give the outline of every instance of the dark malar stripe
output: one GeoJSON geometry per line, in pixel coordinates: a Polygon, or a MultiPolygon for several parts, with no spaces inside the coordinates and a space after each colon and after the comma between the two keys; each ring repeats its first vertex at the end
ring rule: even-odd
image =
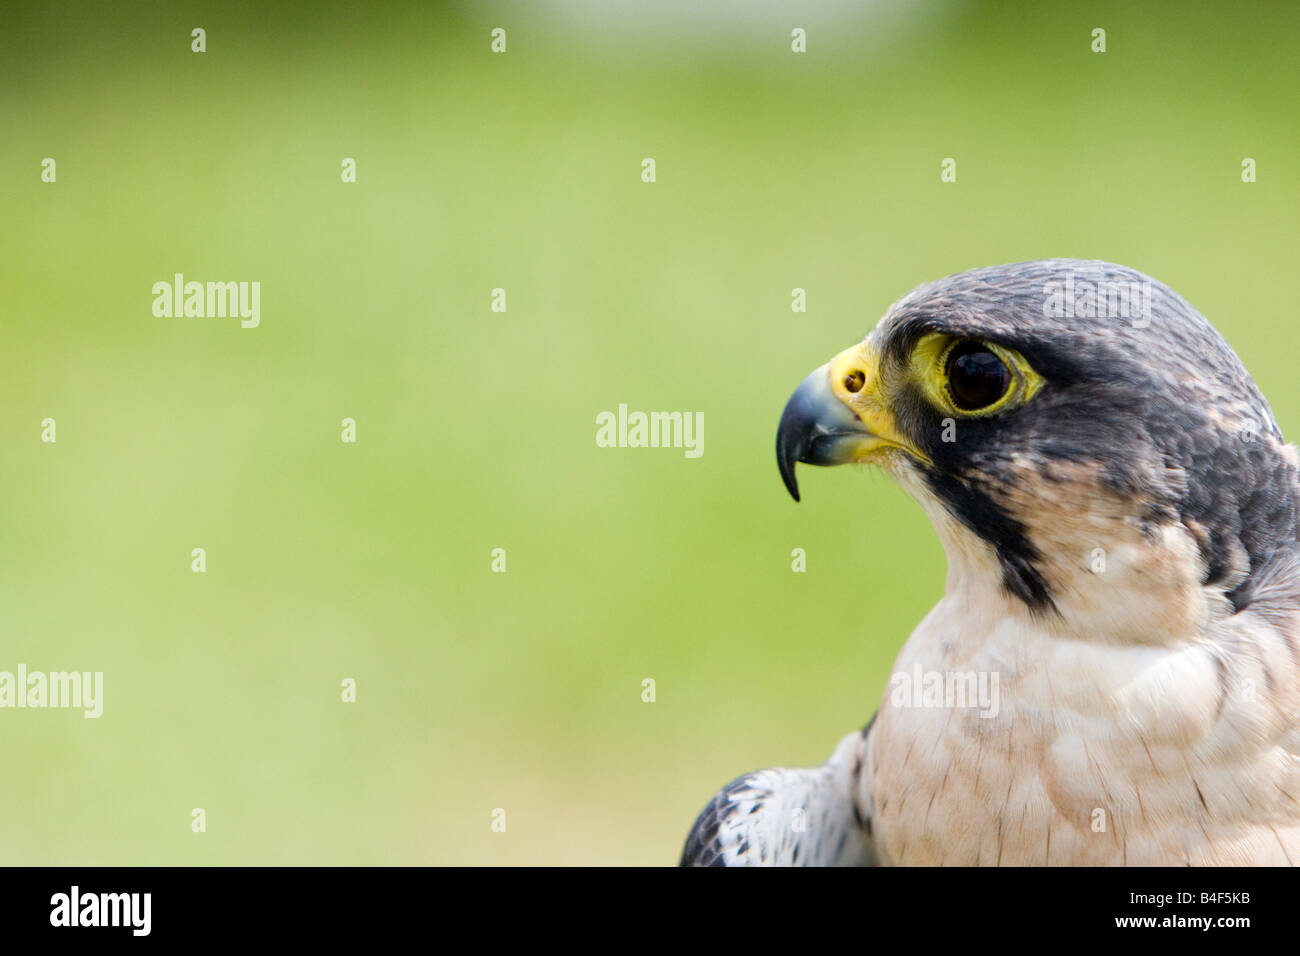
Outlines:
{"type": "Polygon", "coordinates": [[[1026,534],[1024,526],[997,506],[989,496],[969,483],[940,472],[927,470],[926,479],[929,486],[961,523],[993,547],[1002,570],[1002,585],[1035,612],[1059,614],[1039,566],[1041,556],[1026,534]]]}

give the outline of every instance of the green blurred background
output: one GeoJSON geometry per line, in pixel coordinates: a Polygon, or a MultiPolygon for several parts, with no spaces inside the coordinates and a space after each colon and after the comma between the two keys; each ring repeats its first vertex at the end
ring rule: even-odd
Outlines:
{"type": "Polygon", "coordinates": [[[785,398],[806,372],[863,335],[892,301],[920,282],[975,266],[1054,256],[1105,258],[1142,269],[1176,288],[1223,330],[1269,396],[1285,432],[1300,434],[1294,282],[1300,169],[1296,116],[1296,6],[1085,5],[672,3],[644,7],[576,2],[302,6],[171,4],[154,8],[6,4],[0,14],[0,497],[0,670],[103,670],[106,711],[98,721],[71,711],[0,710],[0,863],[121,864],[672,863],[697,809],[731,776],[762,765],[816,763],[876,709],[895,651],[942,590],[943,555],[920,511],[881,475],[847,469],[805,475],[802,506],[785,496],[773,459],[774,428],[785,398]],[[261,328],[244,331],[234,319],[154,319],[151,286],[178,271],[193,279],[261,281],[261,328]],[[704,412],[705,454],[595,447],[595,415],[618,406],[704,412]],[[341,158],[357,158],[358,183],[340,183],[341,158]],[[942,158],[957,158],[958,183],[939,183],[942,158]],[[342,678],[358,680],[358,703],[339,702],[342,678]],[[489,31],[506,28],[508,53],[491,54],[489,31]],[[40,442],[42,418],[57,419],[58,444],[40,442]],[[340,442],[342,418],[357,419],[358,444],[340,442]],[[790,53],[794,26],[808,30],[808,53],[790,53]],[[792,288],[807,289],[808,313],[791,313],[792,288]],[[193,547],[207,549],[207,574],[190,572],[193,547]],[[207,29],[207,53],[189,51],[194,26],[207,29]],[[1107,53],[1089,51],[1094,26],[1107,29],[1107,53]],[[1258,183],[1240,182],[1245,156],[1258,160],[1258,183]],[[57,184],[39,181],[45,156],[57,159],[57,184]],[[807,549],[807,574],[791,573],[793,547],[807,549]],[[493,288],[507,289],[508,313],[490,311],[493,288]],[[508,573],[490,573],[495,547],[507,549],[508,573]],[[190,832],[193,807],[207,810],[207,833],[190,832]],[[658,182],[640,182],[645,156],[657,159],[658,182]],[[645,677],[657,680],[657,702],[640,700],[645,677]],[[489,827],[496,807],[508,811],[505,834],[489,827]]]}

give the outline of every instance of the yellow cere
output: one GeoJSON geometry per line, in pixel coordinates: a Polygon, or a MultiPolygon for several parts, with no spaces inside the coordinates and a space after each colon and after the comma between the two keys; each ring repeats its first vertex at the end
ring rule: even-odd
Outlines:
{"type": "Polygon", "coordinates": [[[929,463],[929,458],[899,430],[891,405],[891,395],[882,379],[879,356],[868,342],[863,341],[845,350],[830,361],[828,368],[832,389],[837,399],[849,407],[870,433],[863,442],[859,461],[872,460],[872,453],[891,449],[901,449],[919,460],[929,463]]]}

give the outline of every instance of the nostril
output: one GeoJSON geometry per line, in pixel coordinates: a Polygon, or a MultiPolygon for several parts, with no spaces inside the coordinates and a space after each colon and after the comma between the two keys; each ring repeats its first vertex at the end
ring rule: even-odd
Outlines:
{"type": "Polygon", "coordinates": [[[863,372],[855,369],[849,372],[845,377],[843,381],[844,386],[850,393],[855,393],[861,390],[865,383],[865,376],[863,372]]]}

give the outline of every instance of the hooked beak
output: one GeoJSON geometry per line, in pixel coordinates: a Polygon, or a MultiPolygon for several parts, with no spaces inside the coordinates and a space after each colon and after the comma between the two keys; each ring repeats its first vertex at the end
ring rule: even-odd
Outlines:
{"type": "Polygon", "coordinates": [[[797,462],[825,466],[863,461],[872,452],[885,447],[901,448],[916,457],[923,458],[899,433],[892,414],[884,403],[879,391],[879,366],[873,351],[864,343],[846,350],[807,376],[787,402],[779,424],[776,443],[777,461],[784,484],[796,502],[800,500],[795,468],[797,462]]]}

